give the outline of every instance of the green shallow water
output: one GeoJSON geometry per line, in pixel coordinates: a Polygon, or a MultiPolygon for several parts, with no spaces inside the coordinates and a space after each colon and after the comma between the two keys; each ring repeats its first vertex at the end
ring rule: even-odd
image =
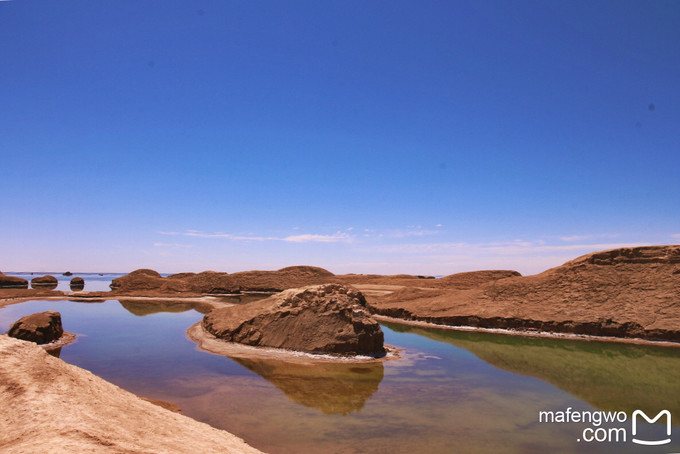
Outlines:
{"type": "MultiPolygon", "coordinates": [[[[59,356],[136,394],[177,403],[186,415],[236,434],[255,446],[269,453],[473,453],[488,452],[519,453],[642,452],[652,454],[680,451],[680,349],[607,343],[519,337],[383,324],[386,342],[402,349],[402,359],[368,364],[344,363],[301,365],[280,360],[232,359],[200,351],[186,336],[186,329],[201,318],[207,307],[185,303],[32,301],[0,308],[0,332],[23,315],[46,310],[60,310],[65,330],[79,334],[76,342],[63,348],[59,356]],[[578,443],[588,423],[539,424],[538,411],[580,410],[644,411],[652,416],[662,409],[669,409],[673,417],[673,443],[658,447],[641,447],[630,442],[630,421],[615,426],[628,428],[626,443],[578,443]]],[[[649,439],[660,438],[666,426],[657,424],[644,428],[649,439]]]]}

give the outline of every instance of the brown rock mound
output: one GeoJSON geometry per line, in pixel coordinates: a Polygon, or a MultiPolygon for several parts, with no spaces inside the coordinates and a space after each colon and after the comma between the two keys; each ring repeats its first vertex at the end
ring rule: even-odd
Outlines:
{"type": "Polygon", "coordinates": [[[28,280],[18,277],[8,276],[0,272],[0,288],[5,289],[28,289],[28,280]]]}
{"type": "Polygon", "coordinates": [[[58,340],[64,333],[62,326],[60,313],[55,311],[47,311],[45,312],[32,314],[23,317],[13,324],[7,334],[8,336],[41,344],[47,344],[58,340]]]}
{"type": "Polygon", "coordinates": [[[288,290],[263,300],[241,305],[216,309],[204,317],[202,325],[205,330],[220,339],[254,346],[273,347],[313,353],[328,353],[348,355],[384,355],[383,334],[377,322],[369,315],[363,295],[353,288],[336,284],[327,284],[288,290]]]}
{"type": "Polygon", "coordinates": [[[55,288],[58,284],[58,279],[51,275],[46,275],[44,276],[36,277],[31,280],[31,286],[34,288],[55,288]]]}
{"type": "Polygon", "coordinates": [[[457,289],[461,290],[474,288],[486,283],[505,278],[522,276],[519,272],[510,270],[481,270],[483,271],[464,272],[446,276],[434,282],[434,285],[439,288],[444,288],[457,289]]]}
{"type": "Polygon", "coordinates": [[[176,293],[221,294],[234,294],[246,291],[278,292],[290,288],[300,287],[308,285],[325,283],[335,275],[321,268],[308,266],[293,266],[274,271],[249,271],[230,274],[221,272],[207,271],[199,273],[179,273],[163,278],[159,273],[147,269],[137,270],[127,275],[113,280],[111,286],[112,290],[122,293],[127,293],[143,291],[152,291],[159,294],[176,293]]]}
{"type": "Polygon", "coordinates": [[[408,319],[414,319],[455,326],[473,326],[490,328],[528,329],[542,331],[680,341],[680,245],[616,249],[588,254],[537,275],[522,277],[518,276],[495,280],[467,289],[406,289],[371,300],[371,309],[379,314],[408,319]]]}
{"type": "Polygon", "coordinates": [[[85,283],[83,278],[81,277],[73,277],[70,282],[70,286],[71,290],[82,290],[84,287],[85,283]]]}
{"type": "Polygon", "coordinates": [[[334,274],[322,268],[310,266],[292,266],[273,271],[249,271],[231,274],[243,291],[250,291],[277,292],[292,288],[297,288],[310,285],[328,283],[334,276],[334,274]]]}
{"type": "Polygon", "coordinates": [[[588,254],[566,263],[563,267],[576,267],[587,264],[604,265],[639,264],[648,264],[652,263],[665,264],[680,264],[680,246],[653,246],[615,249],[588,254]]]}
{"type": "Polygon", "coordinates": [[[112,280],[110,287],[113,290],[125,289],[126,290],[151,290],[161,288],[162,277],[158,272],[148,269],[138,269],[124,276],[112,280]]]}

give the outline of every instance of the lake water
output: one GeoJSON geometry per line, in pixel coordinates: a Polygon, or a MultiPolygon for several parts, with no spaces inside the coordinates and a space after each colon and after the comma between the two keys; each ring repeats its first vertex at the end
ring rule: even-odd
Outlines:
{"type": "MultiPolygon", "coordinates": [[[[402,348],[402,359],[387,362],[298,365],[279,360],[232,359],[200,351],[186,336],[186,329],[202,317],[205,305],[111,301],[86,303],[65,301],[31,301],[0,308],[0,333],[23,315],[48,310],[60,310],[65,330],[78,334],[77,341],[61,349],[60,358],[86,369],[138,395],[169,401],[179,405],[186,415],[241,436],[252,445],[270,453],[555,453],[667,453],[680,451],[680,349],[609,343],[519,337],[383,324],[386,343],[402,348]],[[666,408],[673,416],[673,442],[656,448],[631,443],[631,413],[638,408],[651,417],[666,408]],[[539,411],[564,411],[570,407],[574,411],[626,411],[629,420],[618,424],[539,423],[539,411]],[[627,442],[579,442],[585,429],[625,427],[627,442]]],[[[641,425],[637,434],[651,440],[665,438],[664,424],[641,425]]]]}

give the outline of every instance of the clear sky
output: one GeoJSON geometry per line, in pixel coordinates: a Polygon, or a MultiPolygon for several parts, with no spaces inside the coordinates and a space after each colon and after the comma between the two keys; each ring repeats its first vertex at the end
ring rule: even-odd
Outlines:
{"type": "Polygon", "coordinates": [[[680,244],[680,1],[296,1],[16,0],[0,2],[0,219],[0,271],[56,270],[125,272],[145,266],[164,272],[215,270],[228,272],[303,264],[322,266],[333,272],[443,274],[479,269],[514,269],[530,275],[592,251],[630,244],[680,244]]]}

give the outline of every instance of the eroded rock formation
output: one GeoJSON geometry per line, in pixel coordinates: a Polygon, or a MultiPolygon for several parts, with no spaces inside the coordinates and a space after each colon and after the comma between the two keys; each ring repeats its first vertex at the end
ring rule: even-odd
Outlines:
{"type": "Polygon", "coordinates": [[[158,294],[179,293],[220,294],[235,294],[246,291],[276,292],[291,288],[328,282],[334,275],[328,271],[321,268],[308,266],[293,266],[274,271],[249,271],[230,274],[221,272],[207,271],[199,273],[180,273],[164,277],[155,271],[146,269],[137,270],[127,275],[113,280],[111,286],[112,290],[121,293],[127,293],[143,291],[152,291],[158,294]]]}
{"type": "Polygon", "coordinates": [[[366,307],[366,301],[361,293],[351,287],[335,284],[327,284],[287,290],[266,299],[242,305],[216,309],[205,316],[201,324],[205,330],[220,339],[254,346],[271,347],[314,353],[325,353],[349,355],[384,355],[383,334],[379,325],[370,315],[366,307]]]}
{"type": "Polygon", "coordinates": [[[31,286],[34,288],[56,288],[58,284],[58,279],[51,275],[42,276],[36,277],[31,280],[31,286]]]}
{"type": "Polygon", "coordinates": [[[62,326],[61,317],[60,313],[55,311],[48,311],[24,316],[12,325],[7,333],[8,336],[33,342],[39,344],[47,344],[58,340],[64,333],[62,326]]]}
{"type": "Polygon", "coordinates": [[[85,283],[83,278],[81,277],[73,277],[70,282],[70,286],[71,290],[83,290],[84,288],[85,283]]]}
{"type": "Polygon", "coordinates": [[[419,320],[446,325],[517,329],[583,334],[600,336],[637,337],[648,339],[680,341],[680,245],[625,248],[588,254],[537,275],[523,277],[517,276],[498,279],[470,288],[406,288],[371,300],[370,307],[374,313],[406,319],[419,320]]]}
{"type": "Polygon", "coordinates": [[[8,276],[0,272],[0,289],[28,289],[28,281],[22,278],[13,276],[8,276]]]}

